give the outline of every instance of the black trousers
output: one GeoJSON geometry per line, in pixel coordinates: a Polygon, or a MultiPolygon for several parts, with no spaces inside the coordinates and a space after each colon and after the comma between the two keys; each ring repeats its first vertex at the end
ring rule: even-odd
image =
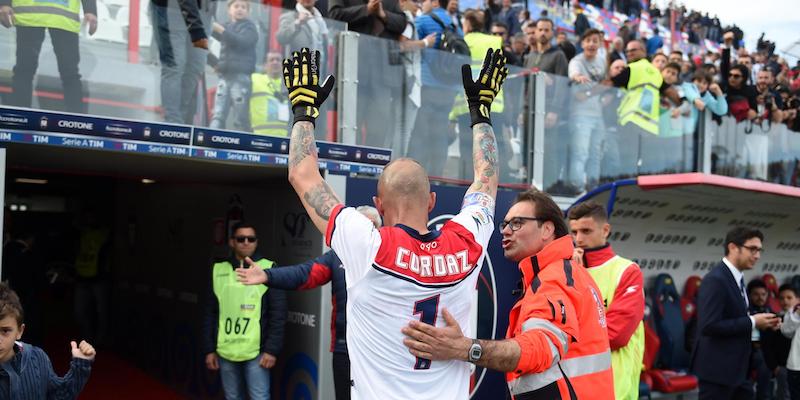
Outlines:
{"type": "Polygon", "coordinates": [[[33,80],[38,68],[39,57],[45,34],[48,29],[54,50],[62,84],[65,104],[64,109],[69,112],[86,113],[86,108],[83,102],[83,93],[79,68],[79,37],[77,33],[51,28],[17,26],[16,49],[16,64],[13,69],[12,92],[9,103],[21,107],[32,107],[33,80]]]}
{"type": "Polygon", "coordinates": [[[754,398],[753,387],[753,382],[746,380],[738,386],[732,386],[722,385],[702,380],[699,381],[699,400],[751,400],[754,398]]]}
{"type": "Polygon", "coordinates": [[[335,352],[332,359],[335,391],[335,396],[336,400],[349,400],[350,398],[351,385],[350,370],[350,362],[348,354],[337,353],[335,352]]]}

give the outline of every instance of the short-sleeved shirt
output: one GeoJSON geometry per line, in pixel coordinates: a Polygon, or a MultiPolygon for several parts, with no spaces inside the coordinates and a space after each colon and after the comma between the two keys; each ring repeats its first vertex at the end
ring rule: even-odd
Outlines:
{"type": "Polygon", "coordinates": [[[354,209],[340,205],[333,209],[326,234],[326,241],[334,250],[344,265],[348,292],[347,315],[347,333],[352,382],[351,395],[352,399],[411,399],[420,397],[442,399],[467,399],[469,394],[470,365],[460,361],[433,361],[415,358],[402,343],[404,338],[401,330],[412,319],[438,326],[446,325],[440,313],[444,307],[451,313],[464,331],[469,331],[471,306],[486,247],[493,232],[494,201],[487,197],[483,204],[467,205],[439,230],[421,234],[408,226],[400,225],[378,229],[365,217],[354,209]]]}

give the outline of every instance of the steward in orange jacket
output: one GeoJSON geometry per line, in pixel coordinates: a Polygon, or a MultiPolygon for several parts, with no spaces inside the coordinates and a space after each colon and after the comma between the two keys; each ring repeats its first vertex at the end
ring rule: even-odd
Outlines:
{"type": "Polygon", "coordinates": [[[507,373],[509,389],[516,399],[614,399],[611,357],[602,298],[599,290],[586,270],[572,265],[573,246],[571,236],[564,236],[548,244],[534,256],[521,261],[518,266],[523,275],[523,296],[511,310],[507,337],[517,342],[521,350],[521,356],[516,370],[507,373]],[[547,347],[551,351],[541,351],[547,347]]]}
{"type": "Polygon", "coordinates": [[[407,337],[403,342],[415,356],[433,360],[462,360],[487,368],[506,372],[510,391],[515,400],[544,399],[614,400],[614,384],[611,367],[611,355],[602,300],[599,290],[586,269],[572,265],[573,247],[562,211],[547,193],[531,190],[519,194],[500,226],[504,253],[507,259],[517,262],[522,273],[522,295],[510,313],[507,340],[467,339],[453,317],[445,310],[440,311],[446,326],[436,327],[414,320],[402,331],[407,337]]]}

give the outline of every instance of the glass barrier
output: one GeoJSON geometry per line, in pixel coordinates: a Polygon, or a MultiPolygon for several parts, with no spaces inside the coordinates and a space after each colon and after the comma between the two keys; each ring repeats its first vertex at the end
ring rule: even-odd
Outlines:
{"type": "Polygon", "coordinates": [[[663,96],[654,100],[658,105],[658,120],[648,121],[643,118],[631,118],[622,105],[626,100],[626,91],[598,82],[601,77],[592,78],[586,83],[577,83],[565,77],[551,74],[543,74],[545,87],[544,150],[543,189],[554,195],[577,196],[603,183],[640,175],[684,172],[693,170],[695,157],[695,132],[697,128],[697,116],[686,102],[677,108],[663,96]]]}
{"type": "MultiPolygon", "coordinates": [[[[356,144],[392,148],[394,157],[412,157],[424,165],[431,177],[448,180],[471,181],[473,177],[472,154],[472,132],[468,110],[463,94],[460,66],[471,61],[467,56],[458,56],[432,49],[424,49],[411,42],[399,42],[366,35],[358,35],[358,66],[357,105],[343,104],[340,112],[356,112],[356,144]]],[[[521,105],[524,79],[519,68],[512,66],[502,94],[493,104],[492,120],[498,143],[501,183],[525,183],[526,179],[522,128],[518,116],[521,105]]],[[[473,75],[477,78],[477,67],[473,75]]]]}
{"type": "MultiPolygon", "coordinates": [[[[50,29],[45,41],[45,29],[22,26],[20,21],[10,29],[0,27],[0,84],[1,104],[115,117],[203,126],[285,136],[291,113],[280,77],[282,58],[294,49],[310,45],[322,50],[324,74],[330,72],[336,64],[336,39],[347,24],[321,18],[300,17],[295,9],[286,10],[249,2],[238,15],[224,2],[203,2],[212,8],[198,10],[202,26],[184,18],[177,1],[101,0],[97,2],[97,23],[95,32],[90,32],[90,24],[68,26],[77,30],[50,29]],[[202,36],[203,29],[209,38],[208,50],[192,46],[192,41],[202,36]],[[232,23],[234,19],[250,22],[232,23]]],[[[332,139],[334,95],[322,111],[320,137],[332,139]]]]}
{"type": "Polygon", "coordinates": [[[712,137],[711,171],[716,174],[770,182],[794,186],[800,186],[798,179],[800,152],[800,133],[791,129],[784,123],[772,122],[767,119],[744,120],[737,122],[736,118],[729,115],[707,125],[706,134],[712,137]]]}

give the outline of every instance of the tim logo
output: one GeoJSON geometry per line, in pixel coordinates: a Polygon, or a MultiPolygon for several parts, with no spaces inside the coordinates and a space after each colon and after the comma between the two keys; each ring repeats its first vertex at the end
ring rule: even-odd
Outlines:
{"type": "Polygon", "coordinates": [[[291,236],[292,238],[296,238],[303,237],[305,232],[307,223],[311,221],[309,217],[306,213],[303,212],[299,213],[288,213],[284,215],[283,225],[286,230],[291,236]]]}

